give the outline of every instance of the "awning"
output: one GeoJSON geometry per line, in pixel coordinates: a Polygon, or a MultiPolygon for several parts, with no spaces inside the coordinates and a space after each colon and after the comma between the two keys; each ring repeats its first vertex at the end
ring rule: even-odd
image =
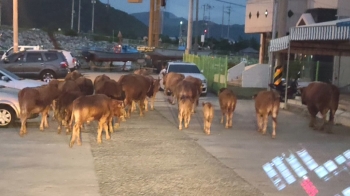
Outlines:
{"type": "Polygon", "coordinates": [[[283,37],[271,40],[270,42],[269,51],[271,52],[275,52],[283,50],[288,49],[289,41],[289,36],[285,36],[283,37]]]}

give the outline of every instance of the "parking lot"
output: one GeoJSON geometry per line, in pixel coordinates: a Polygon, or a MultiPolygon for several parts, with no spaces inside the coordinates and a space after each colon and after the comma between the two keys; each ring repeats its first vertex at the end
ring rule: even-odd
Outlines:
{"type": "MultiPolygon", "coordinates": [[[[39,131],[38,119],[33,119],[29,125],[28,134],[23,138],[18,137],[19,125],[1,130],[0,135],[1,162],[0,195],[142,195],[287,195],[307,195],[300,184],[303,180],[292,173],[296,180],[278,192],[263,169],[263,165],[283,153],[287,156],[301,149],[306,149],[319,166],[327,161],[334,158],[350,148],[349,141],[350,137],[349,128],[341,126],[333,126],[334,134],[327,134],[312,130],[308,126],[308,118],[303,115],[281,110],[278,119],[277,135],[276,139],[271,139],[270,134],[264,136],[257,132],[253,100],[238,100],[238,104],[233,117],[233,127],[225,130],[223,125],[219,123],[221,117],[217,97],[210,94],[206,97],[202,97],[199,101],[211,101],[214,105],[216,114],[212,127],[211,135],[207,136],[203,132],[203,123],[200,106],[192,117],[189,129],[177,130],[177,106],[168,104],[162,92],[158,92],[154,111],[148,111],[144,117],[139,117],[137,113],[133,113],[130,119],[122,123],[118,131],[112,134],[111,142],[103,139],[102,145],[96,145],[96,124],[92,123],[83,131],[83,146],[68,147],[69,136],[56,134],[56,122],[49,120],[50,128],[44,132],[39,131]]],[[[340,194],[342,190],[350,186],[349,172],[345,170],[336,175],[332,174],[327,175],[331,178],[327,182],[318,178],[315,172],[307,170],[307,175],[317,188],[320,195],[333,195],[340,194]]],[[[86,77],[93,79],[102,73],[84,73],[86,77]]],[[[105,73],[116,80],[121,74],[105,73]]],[[[347,167],[339,164],[338,168],[347,167]]]]}

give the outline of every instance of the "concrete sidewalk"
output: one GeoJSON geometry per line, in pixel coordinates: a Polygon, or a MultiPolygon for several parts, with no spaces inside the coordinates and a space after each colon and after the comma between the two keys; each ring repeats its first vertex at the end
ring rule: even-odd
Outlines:
{"type": "Polygon", "coordinates": [[[100,183],[100,188],[102,196],[109,196],[114,195],[123,196],[145,195],[160,196],[169,195],[178,196],[182,195],[215,196],[250,196],[263,195],[262,193],[244,180],[231,169],[227,167],[207,152],[192,139],[183,132],[178,130],[177,127],[159,113],[160,110],[168,110],[167,106],[157,102],[155,111],[150,111],[146,113],[144,117],[139,117],[138,113],[133,113],[130,119],[122,123],[120,128],[116,132],[111,135],[111,141],[104,140],[101,145],[96,145],[96,132],[91,132],[90,137],[92,152],[95,159],[96,172],[100,183]]]}
{"type": "MultiPolygon", "coordinates": [[[[20,125],[13,128],[0,129],[0,195],[5,196],[64,196],[68,195],[91,196],[100,196],[97,179],[95,173],[90,147],[90,145],[84,145],[79,148],[69,149],[68,142],[70,137],[64,134],[58,135],[54,127],[57,123],[49,122],[52,128],[43,132],[39,132],[39,126],[38,119],[33,119],[31,123],[28,123],[28,134],[21,138],[18,133],[20,125]]],[[[83,142],[88,143],[87,133],[83,133],[83,142]]]]}

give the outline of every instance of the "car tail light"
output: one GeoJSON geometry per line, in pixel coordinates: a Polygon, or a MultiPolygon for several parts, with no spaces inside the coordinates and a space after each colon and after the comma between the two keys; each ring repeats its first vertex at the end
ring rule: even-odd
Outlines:
{"type": "Polygon", "coordinates": [[[60,64],[62,68],[67,68],[68,66],[66,62],[61,62],[60,64]]]}

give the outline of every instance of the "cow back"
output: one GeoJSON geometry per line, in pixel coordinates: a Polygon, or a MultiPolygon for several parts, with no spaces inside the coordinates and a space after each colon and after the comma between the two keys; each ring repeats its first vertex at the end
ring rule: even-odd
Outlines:
{"type": "Polygon", "coordinates": [[[178,84],[186,77],[182,74],[171,72],[166,74],[166,77],[163,78],[163,82],[167,89],[168,89],[173,92],[174,92],[177,85],[178,84]]]}
{"type": "Polygon", "coordinates": [[[104,75],[100,75],[96,77],[93,83],[95,90],[96,88],[96,84],[102,81],[109,80],[110,80],[110,77],[106,76],[108,75],[102,74],[104,75]]]}
{"type": "Polygon", "coordinates": [[[225,88],[226,89],[221,89],[221,92],[219,94],[219,101],[221,109],[221,110],[229,112],[229,113],[234,111],[236,106],[237,98],[235,94],[234,94],[232,90],[225,88]]]}
{"type": "Polygon", "coordinates": [[[65,80],[73,80],[73,81],[77,79],[82,76],[83,76],[81,73],[76,70],[72,72],[71,72],[66,75],[65,80]]]}
{"type": "Polygon", "coordinates": [[[122,89],[125,93],[125,95],[129,97],[133,100],[140,100],[145,98],[147,94],[147,93],[150,89],[152,84],[150,80],[144,76],[140,75],[132,74],[127,74],[129,75],[124,75],[120,80],[119,82],[122,87],[122,89]]]}
{"type": "Polygon", "coordinates": [[[274,109],[277,109],[278,112],[278,110],[280,102],[280,94],[274,91],[260,91],[255,97],[255,108],[257,112],[262,113],[268,113],[274,109]]]}
{"type": "Polygon", "coordinates": [[[84,77],[80,77],[76,79],[75,82],[79,87],[81,92],[82,92],[86,95],[92,95],[94,92],[94,88],[92,80],[84,77]]]}
{"type": "Polygon", "coordinates": [[[75,121],[85,122],[89,120],[99,120],[102,116],[106,115],[110,115],[111,112],[110,107],[110,103],[111,99],[105,95],[101,94],[97,94],[93,95],[88,95],[82,96],[78,98],[73,101],[73,112],[75,115],[75,121]]]}
{"type": "Polygon", "coordinates": [[[202,81],[200,79],[190,76],[186,76],[184,80],[189,81],[194,83],[194,84],[198,89],[199,94],[203,93],[202,92],[202,81]]]}

